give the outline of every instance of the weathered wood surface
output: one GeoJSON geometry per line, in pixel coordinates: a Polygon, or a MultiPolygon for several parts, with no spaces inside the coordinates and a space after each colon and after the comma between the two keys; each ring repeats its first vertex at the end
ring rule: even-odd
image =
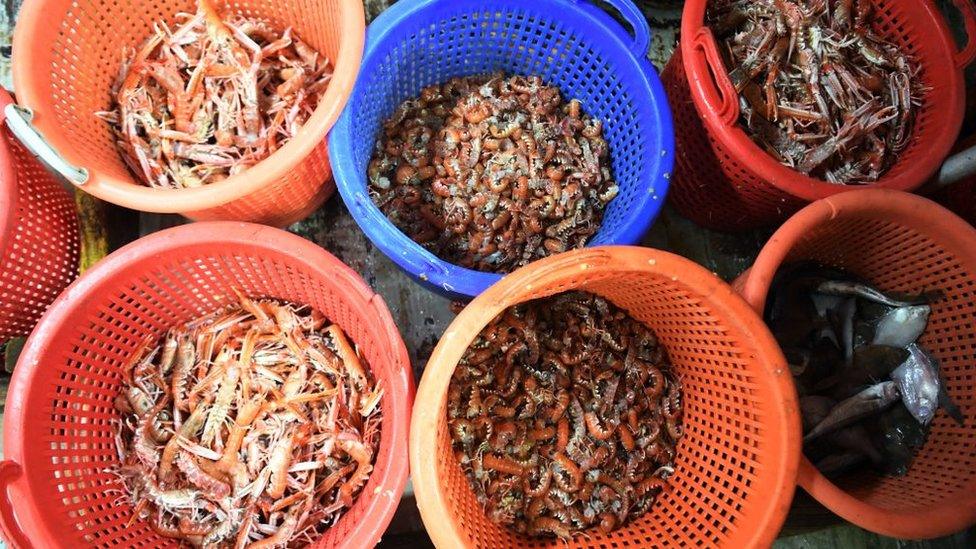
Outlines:
{"type": "MultiPolygon", "coordinates": [[[[418,381],[434,345],[453,318],[448,300],[420,288],[371,244],[336,197],[309,218],[288,229],[314,242],[333,253],[357,271],[386,300],[400,329],[410,353],[415,376],[418,381]]],[[[749,266],[769,233],[762,231],[741,235],[728,235],[700,229],[667,207],[641,245],[668,250],[695,260],[728,281],[749,266]]],[[[776,544],[776,548],[789,549],[833,547],[892,547],[943,548],[976,546],[973,530],[930,542],[902,542],[874,535],[849,525],[836,526],[841,521],[803,493],[798,493],[781,539],[776,544]]],[[[184,223],[181,217],[137,213],[86,200],[88,214],[83,220],[90,243],[86,263],[97,260],[108,249],[114,249],[131,240],[162,229],[184,223]]],[[[638,2],[652,26],[653,40],[649,56],[659,69],[668,60],[676,42],[682,0],[647,0],[638,2]]],[[[388,547],[428,547],[410,488],[404,499],[382,545],[388,547]]],[[[9,88],[10,26],[21,0],[4,0],[0,13],[0,83],[9,88]]],[[[367,19],[371,20],[394,1],[388,0],[364,0],[367,19]]],[[[0,377],[0,396],[5,395],[8,379],[0,377]]]]}

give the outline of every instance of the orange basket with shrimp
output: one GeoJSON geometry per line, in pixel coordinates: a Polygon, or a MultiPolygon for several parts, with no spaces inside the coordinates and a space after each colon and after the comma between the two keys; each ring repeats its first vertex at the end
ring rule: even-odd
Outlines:
{"type": "Polygon", "coordinates": [[[956,532],[976,523],[976,420],[976,365],[973,361],[976,351],[976,230],[931,200],[901,192],[878,189],[832,196],[809,205],[786,222],[770,239],[751,268],[733,284],[756,310],[762,312],[773,277],[785,262],[811,259],[852,272],[885,291],[942,291],[946,297],[933,303],[931,316],[919,343],[938,358],[951,396],[966,416],[964,427],[942,413],[937,413],[927,439],[904,477],[882,477],[871,471],[853,472],[833,482],[825,477],[806,458],[801,459],[798,484],[830,510],[858,526],[887,536],[915,539],[936,537],[956,532]]]}
{"type": "Polygon", "coordinates": [[[785,519],[793,493],[800,446],[800,427],[796,395],[783,354],[758,315],[724,282],[693,262],[666,252],[637,247],[594,247],[556,255],[529,265],[502,279],[471,302],[447,329],[428,362],[418,390],[410,431],[410,457],[416,498],[427,532],[437,547],[565,547],[566,540],[522,537],[491,521],[477,499],[454,451],[448,426],[448,388],[458,362],[483,328],[507,308],[527,301],[578,289],[602,296],[651,329],[666,349],[683,389],[683,436],[679,439],[671,483],[646,513],[608,535],[595,528],[568,541],[571,547],[664,547],[693,546],[754,547],[771,545],[785,519]]]}
{"type": "MultiPolygon", "coordinates": [[[[12,337],[28,335],[46,308],[78,274],[80,248],[78,219],[72,195],[4,127],[0,132],[0,345],[12,337]]],[[[3,108],[12,102],[11,96],[0,88],[0,127],[4,121],[3,108]]]]}
{"type": "Polygon", "coordinates": [[[299,38],[331,61],[334,75],[309,118],[287,143],[259,162],[228,178],[192,188],[155,188],[144,185],[127,166],[109,124],[94,115],[111,107],[113,85],[120,72],[124,48],[139,48],[163,21],[172,27],[176,13],[196,11],[196,0],[137,0],[121,3],[109,0],[29,0],[21,9],[13,40],[13,75],[21,107],[16,113],[33,125],[35,153],[57,168],[69,180],[96,197],[126,207],[146,212],[178,213],[195,220],[237,220],[284,226],[308,216],[336,191],[327,152],[326,136],[348,99],[359,70],[365,31],[363,4],[358,0],[326,0],[315,2],[296,0],[213,0],[221,15],[241,15],[264,22],[279,32],[290,27],[299,38]]]}
{"type": "Polygon", "coordinates": [[[15,548],[140,547],[179,547],[176,541],[158,536],[146,520],[133,520],[133,506],[119,493],[117,436],[120,413],[113,402],[125,382],[124,370],[147,338],[156,341],[169,329],[238,301],[236,289],[250,297],[273,298],[312,307],[341,328],[368,363],[374,377],[384,387],[378,451],[369,478],[352,505],[312,546],[357,548],[376,545],[393,516],[408,478],[407,441],[413,384],[407,351],[384,301],[351,269],[311,242],[277,229],[248,223],[211,222],[160,231],[118,250],[87,271],[54,302],[24,347],[8,393],[3,425],[4,461],[0,462],[0,533],[15,548]]]}

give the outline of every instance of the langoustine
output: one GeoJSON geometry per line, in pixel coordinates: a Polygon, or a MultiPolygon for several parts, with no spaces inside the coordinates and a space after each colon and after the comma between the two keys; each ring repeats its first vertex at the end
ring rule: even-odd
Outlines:
{"type": "Polygon", "coordinates": [[[112,89],[113,109],[95,114],[113,126],[118,148],[131,171],[147,186],[162,188],[192,188],[220,181],[243,171],[272,154],[294,136],[311,115],[332,78],[331,61],[298,38],[290,27],[280,32],[264,21],[239,15],[223,18],[211,0],[197,0],[197,13],[177,13],[175,29],[162,22],[156,23],[153,34],[139,49],[125,49],[118,79],[112,89]]]}
{"type": "Polygon", "coordinates": [[[124,373],[126,381],[115,403],[122,416],[117,442],[120,465],[110,468],[119,477],[128,501],[134,506],[132,521],[143,519],[158,533],[200,547],[295,547],[310,543],[344,514],[367,482],[378,449],[383,390],[344,333],[315,310],[271,300],[253,300],[241,295],[239,304],[171,329],[155,347],[147,340],[124,373]]]}

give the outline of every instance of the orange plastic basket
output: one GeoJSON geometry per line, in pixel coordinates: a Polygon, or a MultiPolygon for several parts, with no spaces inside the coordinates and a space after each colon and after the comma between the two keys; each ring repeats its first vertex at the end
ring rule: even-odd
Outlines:
{"type": "Polygon", "coordinates": [[[930,0],[874,0],[873,28],[915,56],[921,67],[920,78],[927,91],[923,95],[909,147],[901,153],[895,165],[878,182],[865,186],[838,185],[806,176],[782,165],[753,142],[740,125],[738,96],[729,79],[711,30],[703,22],[708,0],[686,0],[682,16],[680,47],[661,76],[670,100],[676,129],[676,166],[669,197],[680,212],[700,225],[719,230],[742,230],[777,223],[811,201],[843,192],[879,188],[914,191],[935,173],[951,149],[961,127],[965,106],[965,84],[962,70],[976,57],[976,7],[971,0],[951,0],[960,9],[969,39],[964,50],[958,51],[939,8],[930,0]]]}
{"type": "MultiPolygon", "coordinates": [[[[11,338],[28,335],[47,307],[78,274],[80,246],[78,220],[73,197],[4,127],[0,132],[0,344],[11,338]]],[[[12,98],[0,88],[0,126],[4,125],[3,107],[12,102],[12,98]]]]}
{"type": "Polygon", "coordinates": [[[195,0],[29,0],[22,7],[13,39],[13,75],[20,103],[32,111],[34,125],[54,151],[69,164],[87,170],[87,174],[74,172],[65,174],[86,191],[106,201],[141,211],[182,214],[194,220],[241,220],[283,226],[304,218],[335,192],[325,138],[351,93],[361,62],[365,22],[361,0],[230,0],[222,3],[224,13],[237,12],[262,19],[280,29],[291,26],[302,39],[332,60],[335,70],[331,84],[299,134],[271,156],[241,174],[200,188],[174,190],[149,188],[135,179],[118,153],[109,126],[92,113],[110,107],[110,88],[118,73],[123,46],[139,46],[150,34],[156,20],[170,20],[178,12],[195,12],[195,0]]]}
{"type": "Polygon", "coordinates": [[[933,422],[930,436],[905,477],[881,477],[869,472],[854,473],[834,483],[822,476],[808,460],[801,459],[799,485],[835,513],[857,525],[881,534],[902,538],[930,538],[955,532],[976,523],[976,330],[976,231],[950,212],[925,198],[889,190],[867,190],[833,196],[807,206],[783,225],[762,250],[753,267],[734,283],[755,310],[762,311],[772,278],[784,262],[805,259],[813,259],[851,271],[872,281],[883,289],[897,291],[942,290],[947,297],[933,304],[933,312],[920,342],[940,360],[949,392],[967,417],[962,428],[940,411],[933,422]]]}
{"type": "Polygon", "coordinates": [[[585,290],[609,299],[654,330],[668,352],[683,385],[685,434],[679,443],[672,485],[645,515],[609,535],[595,529],[569,543],[576,547],[674,547],[701,546],[750,547],[771,545],[786,516],[794,490],[801,441],[796,396],[783,355],[759,317],[719,278],[689,260],[661,251],[632,247],[596,247],[560,254],[529,265],[508,276],[472,301],[448,328],[430,358],[419,387],[410,431],[410,456],[416,499],[429,535],[438,547],[564,547],[565,541],[523,538],[490,521],[479,505],[451,447],[446,408],[448,386],[457,363],[478,334],[496,315],[516,304],[570,290],[585,290]]]}
{"type": "Polygon", "coordinates": [[[383,300],[352,270],[313,243],[277,229],[246,223],[217,222],[183,226],[153,234],[117,251],[86,272],[50,307],[24,348],[10,386],[3,425],[5,462],[0,463],[0,524],[5,538],[19,548],[136,547],[175,547],[179,544],[156,535],[144,521],[127,527],[133,508],[119,502],[119,486],[105,469],[118,461],[111,421],[120,417],[112,404],[122,382],[121,368],[144,337],[162,335],[166,329],[236,301],[234,287],[251,296],[273,297],[313,306],[342,327],[363,353],[384,389],[380,446],[372,474],[351,509],[319,540],[315,546],[357,548],[375,545],[393,516],[409,474],[406,449],[413,384],[407,351],[383,300]]]}

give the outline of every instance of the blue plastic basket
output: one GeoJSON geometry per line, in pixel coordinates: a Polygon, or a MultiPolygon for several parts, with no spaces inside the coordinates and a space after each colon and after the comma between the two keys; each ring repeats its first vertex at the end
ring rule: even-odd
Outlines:
{"type": "Polygon", "coordinates": [[[419,94],[422,88],[454,77],[504,71],[509,74],[536,75],[559,87],[566,99],[578,98],[587,112],[604,122],[604,134],[610,146],[614,176],[621,192],[608,206],[601,228],[587,245],[635,244],[651,225],[665,201],[674,155],[673,129],[665,92],[646,54],[650,41],[650,29],[640,10],[628,0],[607,0],[633,28],[631,33],[593,3],[581,0],[401,0],[378,17],[367,29],[365,50],[360,75],[350,100],[329,137],[330,158],[342,200],[370,240],[404,270],[425,285],[451,297],[472,298],[500,279],[500,275],[471,270],[443,261],[403,234],[384,216],[368,197],[366,171],[383,121],[390,117],[401,102],[419,94]]]}

